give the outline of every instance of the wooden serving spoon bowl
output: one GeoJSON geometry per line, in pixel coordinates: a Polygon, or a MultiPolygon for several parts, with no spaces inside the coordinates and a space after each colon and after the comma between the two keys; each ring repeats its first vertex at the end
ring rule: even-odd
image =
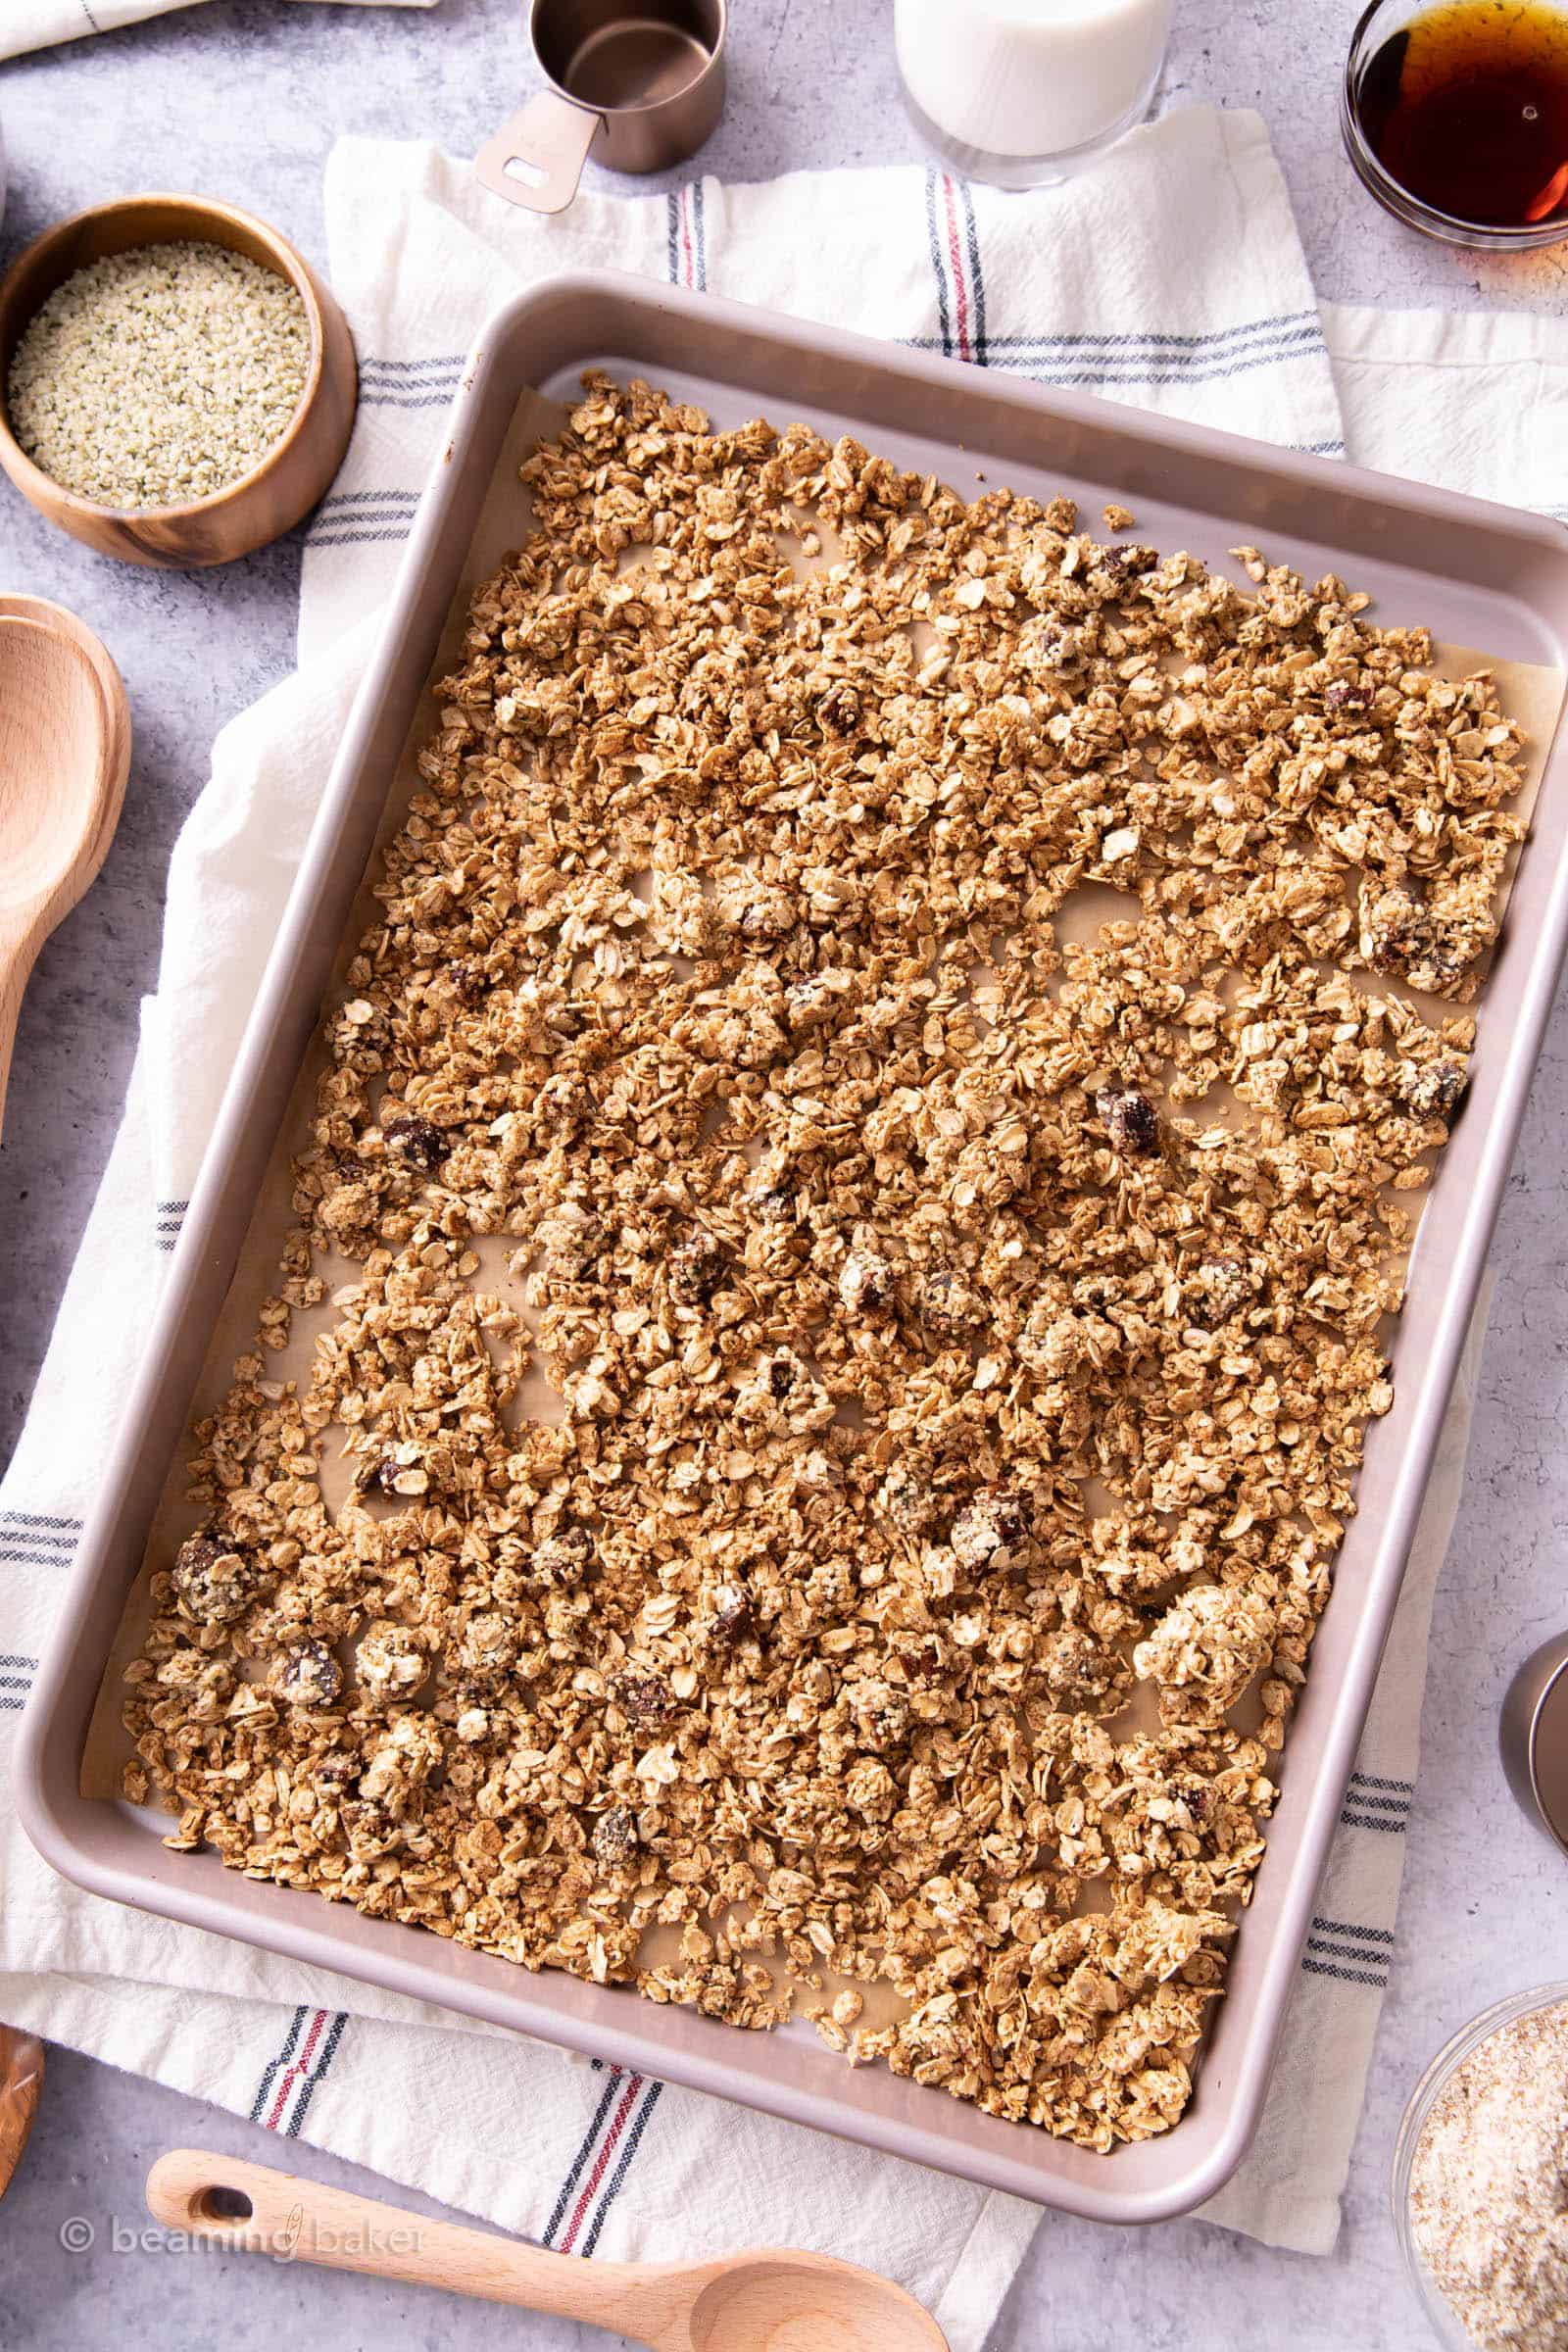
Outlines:
{"type": "Polygon", "coordinates": [[[0,2197],[4,2196],[28,2138],[43,2080],[45,2055],[36,2035],[7,2027],[0,2027],[0,2197]]]}
{"type": "Polygon", "coordinates": [[[79,899],[104,862],[122,808],[129,762],[130,727],[122,685],[108,654],[81,622],[37,599],[0,599],[0,1120],[23,991],[42,942],[79,899]]]}
{"type": "Polygon", "coordinates": [[[589,2263],[512,2239],[439,2222],[259,2166],[195,2150],[175,2150],[160,2159],[147,2178],[148,2208],[165,2226],[222,2245],[445,2289],[582,2321],[662,2352],[949,2352],[945,2336],[922,2307],[897,2285],[856,2266],[812,2253],[780,2249],[745,2251],[705,2261],[651,2264],[589,2263]]]}
{"type": "Polygon", "coordinates": [[[0,617],[29,620],[73,641],[88,658],[102,686],[111,733],[111,760],[128,762],[130,740],[129,711],[120,671],[100,639],[86,623],[67,609],[44,598],[27,594],[0,592],[0,617]]]}

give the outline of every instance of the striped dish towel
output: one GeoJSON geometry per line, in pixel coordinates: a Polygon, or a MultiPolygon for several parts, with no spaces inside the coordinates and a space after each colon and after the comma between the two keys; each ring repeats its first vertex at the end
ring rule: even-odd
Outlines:
{"type": "MultiPolygon", "coordinates": [[[[200,4],[200,0],[4,0],[0,7],[0,59],[114,30],[128,24],[187,6],[200,4]]],[[[360,4],[431,7],[437,0],[360,0],[360,4]]]]}
{"type": "MultiPolygon", "coordinates": [[[[1098,171],[1061,191],[1004,198],[915,170],[845,172],[618,202],[586,196],[556,221],[515,213],[474,190],[468,171],[426,148],[348,143],[328,168],[331,271],[363,355],[363,402],[346,468],[310,527],[300,614],[301,669],[218,738],[211,780],[176,845],[159,992],[147,1001],[126,1114],[0,1503],[0,1727],[15,1721],[92,1487],[92,1466],[125,1386],[277,917],[466,348],[486,312],[511,288],[565,267],[613,266],[760,302],[1319,451],[1342,447],[1342,409],[1284,189],[1257,119],[1197,109],[1137,134],[1098,171]]],[[[40,1865],[3,1810],[7,1736],[0,1728],[0,2017],[207,2098],[572,2254],[639,2258],[785,2240],[861,2259],[896,2277],[933,2309],[956,2352],[982,2344],[1038,2216],[1030,2208],[632,2075],[622,2075],[75,1892],[40,1865]]],[[[1229,2226],[1304,2250],[1330,2245],[1395,1928],[1402,1818],[1413,1783],[1428,1610],[1462,1471],[1471,1379],[1461,1389],[1290,2024],[1278,2085],[1253,2156],[1215,2211],[1229,2226]]],[[[1396,450],[1395,381],[1433,417],[1475,389],[1445,355],[1403,355],[1380,376],[1374,329],[1344,314],[1352,449],[1396,450]]],[[[1483,394],[1516,410],[1559,398],[1542,452],[1567,447],[1560,399],[1538,352],[1508,363],[1483,394]]],[[[1479,466],[1506,441],[1465,428],[1479,466]]]]}

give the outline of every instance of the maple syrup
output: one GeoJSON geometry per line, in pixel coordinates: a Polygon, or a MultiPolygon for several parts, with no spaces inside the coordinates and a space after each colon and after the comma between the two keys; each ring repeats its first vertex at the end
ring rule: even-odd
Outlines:
{"type": "Polygon", "coordinates": [[[1467,223],[1505,228],[1568,219],[1568,10],[1537,0],[1454,0],[1418,17],[1391,36],[1372,56],[1356,85],[1355,106],[1362,134],[1388,174],[1426,206],[1467,223]]]}

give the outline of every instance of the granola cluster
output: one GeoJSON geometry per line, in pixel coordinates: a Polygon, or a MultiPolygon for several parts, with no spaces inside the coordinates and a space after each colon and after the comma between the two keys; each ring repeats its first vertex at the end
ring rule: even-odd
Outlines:
{"type": "Polygon", "coordinates": [[[1362,596],[1243,557],[1250,593],[1184,555],[1087,537],[1069,502],[956,493],[801,426],[711,431],[698,412],[595,377],[561,439],[528,462],[534,534],[480,592],[327,1042],[281,1282],[194,1461],[202,1529],[153,1576],[153,1629],[129,1675],[130,1790],[179,1811],[173,1843],[480,1947],[756,2026],[804,2010],[840,2048],[1100,2149],[1170,2127],[1262,1847],[1281,1739],[1325,1596],[1367,1424],[1392,1401],[1379,1322],[1397,1306],[1412,1205],[1463,1090],[1470,1038],[1469,1000],[1494,934],[1520,748],[1489,678],[1438,679],[1425,633],[1372,626],[1362,596]],[[298,1317],[321,1320],[308,1383],[268,1375],[298,1317]],[[1071,937],[1075,893],[1119,891],[1111,918],[1071,937]],[[321,1470],[346,1446],[355,1491],[329,1509],[321,1470]],[[511,1274],[490,1276],[476,1243],[501,1236],[511,1274]]]}

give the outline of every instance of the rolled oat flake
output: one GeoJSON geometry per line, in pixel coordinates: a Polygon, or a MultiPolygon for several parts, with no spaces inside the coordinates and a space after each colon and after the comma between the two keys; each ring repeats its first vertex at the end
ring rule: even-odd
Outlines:
{"type": "Polygon", "coordinates": [[[304,302],[289,280],[248,257],[209,242],[175,240],[110,255],[73,273],[44,302],[16,346],[5,386],[6,410],[18,443],[32,462],[66,489],[121,512],[190,504],[221,492],[253,469],[280,439],[299,406],[309,371],[311,333],[304,302]]]}
{"type": "Polygon", "coordinates": [[[1411,2176],[1410,2202],[1414,2239],[1440,2290],[1481,2352],[1559,2352],[1568,2340],[1568,2002],[1519,2017],[1497,2028],[1463,2061],[1434,2103],[1417,2145],[1411,2176]]]}

